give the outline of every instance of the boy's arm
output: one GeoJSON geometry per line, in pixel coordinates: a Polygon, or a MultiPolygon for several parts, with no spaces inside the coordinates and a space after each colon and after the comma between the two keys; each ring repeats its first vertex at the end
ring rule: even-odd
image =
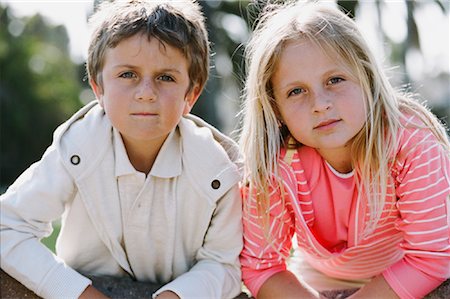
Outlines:
{"type": "Polygon", "coordinates": [[[74,196],[75,188],[71,178],[66,171],[60,160],[59,155],[54,148],[50,147],[39,162],[34,164],[22,174],[0,199],[0,237],[1,241],[0,254],[1,266],[3,270],[41,297],[49,298],[78,297],[86,287],[90,284],[90,280],[86,278],[67,266],[40,242],[43,237],[47,237],[52,231],[51,221],[59,219],[67,203],[74,196]]]}
{"type": "Polygon", "coordinates": [[[104,299],[109,298],[101,292],[91,285],[89,285],[83,292],[80,296],[79,299],[104,299]]]}
{"type": "Polygon", "coordinates": [[[198,250],[196,258],[198,262],[186,273],[164,286],[153,295],[154,298],[164,291],[170,290],[182,298],[192,297],[193,298],[232,298],[238,295],[241,291],[241,275],[238,257],[242,247],[242,224],[241,219],[242,203],[237,183],[217,202],[217,206],[214,213],[202,247],[198,250]]]}

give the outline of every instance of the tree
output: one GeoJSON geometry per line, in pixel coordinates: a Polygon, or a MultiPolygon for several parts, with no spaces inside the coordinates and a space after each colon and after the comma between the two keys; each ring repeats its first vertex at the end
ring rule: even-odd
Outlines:
{"type": "Polygon", "coordinates": [[[1,138],[0,151],[0,186],[7,186],[29,165],[40,158],[45,149],[51,142],[51,133],[56,127],[70,116],[81,104],[78,98],[81,88],[76,66],[70,59],[67,46],[68,38],[65,28],[61,26],[50,26],[41,15],[36,15],[30,18],[15,18],[7,8],[0,6],[0,111],[0,134],[1,138]]]}
{"type": "MultiPolygon", "coordinates": [[[[437,115],[448,127],[450,124],[450,91],[448,87],[450,84],[450,69],[437,74],[423,74],[423,82],[415,82],[408,69],[408,64],[407,57],[411,52],[422,53],[421,34],[434,34],[430,32],[420,32],[418,24],[417,13],[430,6],[438,7],[443,14],[448,13],[449,6],[448,2],[440,0],[424,1],[405,0],[393,3],[399,6],[404,5],[406,12],[405,24],[406,26],[406,38],[401,42],[396,42],[390,39],[381,25],[386,18],[384,13],[388,0],[375,0],[377,21],[379,27],[379,41],[385,48],[385,54],[389,57],[390,65],[399,67],[397,74],[399,74],[396,79],[397,83],[413,91],[420,90],[423,97],[429,101],[428,103],[433,113],[437,115]],[[439,95],[430,96],[428,93],[432,88],[440,90],[439,95]],[[423,86],[425,85],[432,85],[433,87],[423,86]],[[434,76],[431,80],[430,76],[434,76]]],[[[338,0],[337,4],[354,17],[358,16],[358,9],[362,1],[352,0],[338,0]]],[[[443,36],[440,38],[447,38],[443,36]]]]}

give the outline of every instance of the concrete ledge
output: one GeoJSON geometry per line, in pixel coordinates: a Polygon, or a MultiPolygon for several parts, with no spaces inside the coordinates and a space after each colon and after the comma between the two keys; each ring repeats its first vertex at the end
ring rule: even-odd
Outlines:
{"type": "MultiPolygon", "coordinates": [[[[92,280],[94,286],[112,299],[133,299],[144,298],[149,299],[153,293],[161,287],[160,285],[149,283],[135,281],[130,278],[124,277],[126,278],[109,277],[103,276],[102,277],[85,275],[92,280]]],[[[41,298],[28,289],[5,272],[0,269],[0,298],[5,299],[15,299],[21,298],[36,299],[41,298]]],[[[249,299],[249,295],[242,293],[234,299],[249,299]]]]}
{"type": "MultiPolygon", "coordinates": [[[[161,286],[154,284],[134,281],[130,278],[101,277],[89,276],[89,278],[93,281],[93,285],[106,295],[113,299],[138,298],[151,298],[151,294],[161,286]]],[[[23,298],[35,299],[39,297],[7,274],[2,270],[0,270],[0,298],[8,299],[23,298]]],[[[449,279],[441,285],[441,286],[425,297],[427,299],[446,299],[450,298],[450,279],[449,279]]],[[[331,291],[322,293],[326,298],[335,299],[343,299],[355,292],[358,289],[351,289],[353,290],[339,291],[331,291]]],[[[249,299],[249,297],[246,293],[242,293],[234,299],[249,299]]]]}

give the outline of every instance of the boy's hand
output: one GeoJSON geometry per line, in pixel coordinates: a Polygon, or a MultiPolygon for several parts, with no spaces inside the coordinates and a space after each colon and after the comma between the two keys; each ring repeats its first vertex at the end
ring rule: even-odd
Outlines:
{"type": "Polygon", "coordinates": [[[156,296],[157,299],[180,299],[178,295],[171,291],[165,291],[161,293],[156,296]]]}
{"type": "Polygon", "coordinates": [[[83,292],[80,296],[79,299],[104,299],[109,298],[94,287],[91,285],[89,285],[83,292]]]}

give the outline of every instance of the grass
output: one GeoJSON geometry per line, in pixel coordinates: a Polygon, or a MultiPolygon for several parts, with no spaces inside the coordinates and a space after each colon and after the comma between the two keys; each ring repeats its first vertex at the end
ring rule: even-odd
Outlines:
{"type": "Polygon", "coordinates": [[[55,253],[55,246],[57,237],[60,231],[61,226],[60,221],[57,221],[53,223],[53,230],[52,234],[48,237],[41,240],[42,243],[46,246],[54,253],[55,253]]]}

